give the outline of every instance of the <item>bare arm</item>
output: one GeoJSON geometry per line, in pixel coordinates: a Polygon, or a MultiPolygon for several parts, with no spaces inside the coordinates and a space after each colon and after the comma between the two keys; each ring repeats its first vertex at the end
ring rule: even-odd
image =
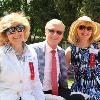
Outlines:
{"type": "Polygon", "coordinates": [[[71,62],[71,48],[69,46],[65,51],[65,55],[66,61],[68,68],[68,70],[70,70],[71,62]]]}

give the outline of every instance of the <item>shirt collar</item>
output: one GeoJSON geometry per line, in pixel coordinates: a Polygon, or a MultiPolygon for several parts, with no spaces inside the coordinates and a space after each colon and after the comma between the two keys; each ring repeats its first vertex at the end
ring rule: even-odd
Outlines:
{"type": "MultiPolygon", "coordinates": [[[[47,42],[46,40],[46,50],[47,52],[51,52],[53,49],[51,48],[47,42]]],[[[56,51],[57,53],[57,49],[58,48],[54,49],[56,51]]]]}
{"type": "MultiPolygon", "coordinates": [[[[9,43],[5,45],[4,53],[5,51],[5,53],[12,52],[12,51],[15,52],[15,51],[9,43]]],[[[26,43],[23,42],[23,47],[25,52],[27,48],[27,47],[26,43]]]]}

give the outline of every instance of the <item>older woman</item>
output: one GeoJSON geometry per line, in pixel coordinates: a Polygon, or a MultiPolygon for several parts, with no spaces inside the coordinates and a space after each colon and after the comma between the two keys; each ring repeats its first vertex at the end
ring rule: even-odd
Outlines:
{"type": "Polygon", "coordinates": [[[28,21],[25,16],[21,13],[12,13],[8,15],[7,15],[2,18],[1,17],[0,26],[0,40],[2,40],[1,43],[2,41],[0,48],[0,100],[45,100],[44,95],[42,91],[42,87],[39,78],[38,73],[37,56],[35,52],[35,51],[25,44],[26,40],[27,40],[30,33],[30,26],[28,21]]]}
{"type": "Polygon", "coordinates": [[[81,92],[87,94],[91,96],[93,100],[100,100],[100,75],[96,73],[100,73],[100,70],[98,70],[100,66],[97,58],[98,58],[98,51],[99,51],[97,47],[96,43],[92,43],[96,40],[99,40],[100,38],[99,28],[99,24],[93,21],[88,17],[87,16],[83,16],[79,18],[74,22],[73,22],[70,28],[68,39],[68,42],[72,44],[72,45],[67,48],[65,52],[66,54],[66,60],[69,66],[73,67],[74,71],[74,84],[72,86],[71,90],[75,92],[81,92]]]}

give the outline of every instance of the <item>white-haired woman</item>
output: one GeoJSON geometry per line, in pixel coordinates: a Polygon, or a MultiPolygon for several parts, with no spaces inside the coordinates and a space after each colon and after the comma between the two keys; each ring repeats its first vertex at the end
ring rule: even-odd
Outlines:
{"type": "Polygon", "coordinates": [[[74,82],[71,88],[72,91],[75,92],[81,92],[87,94],[91,96],[93,100],[100,100],[100,83],[99,78],[100,80],[100,75],[96,73],[100,73],[100,70],[98,70],[100,66],[98,66],[98,51],[99,51],[96,43],[93,43],[96,41],[100,39],[100,34],[99,36],[100,29],[97,27],[100,27],[100,25],[97,23],[93,21],[88,17],[87,16],[83,16],[77,19],[77,20],[73,22],[70,28],[68,39],[68,42],[71,43],[71,46],[68,47],[65,52],[66,56],[66,60],[68,65],[72,67],[73,67],[74,73],[74,82]]]}
{"type": "Polygon", "coordinates": [[[30,26],[28,21],[26,17],[21,13],[11,13],[1,18],[0,23],[0,41],[2,45],[0,47],[0,100],[45,100],[38,74],[37,56],[34,50],[32,49],[25,43],[29,36],[30,32],[30,26]]]}

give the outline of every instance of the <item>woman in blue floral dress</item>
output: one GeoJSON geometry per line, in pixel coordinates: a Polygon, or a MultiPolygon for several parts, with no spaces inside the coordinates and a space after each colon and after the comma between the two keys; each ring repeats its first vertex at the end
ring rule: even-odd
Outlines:
{"type": "Polygon", "coordinates": [[[93,100],[100,100],[100,66],[98,42],[93,42],[99,40],[100,36],[99,35],[99,24],[93,21],[88,17],[87,16],[83,16],[78,19],[71,25],[68,38],[68,42],[71,43],[71,46],[68,47],[65,52],[66,54],[66,60],[68,65],[73,68],[74,72],[74,82],[71,88],[72,92],[80,92],[86,94],[88,94],[91,98],[93,100]]]}

